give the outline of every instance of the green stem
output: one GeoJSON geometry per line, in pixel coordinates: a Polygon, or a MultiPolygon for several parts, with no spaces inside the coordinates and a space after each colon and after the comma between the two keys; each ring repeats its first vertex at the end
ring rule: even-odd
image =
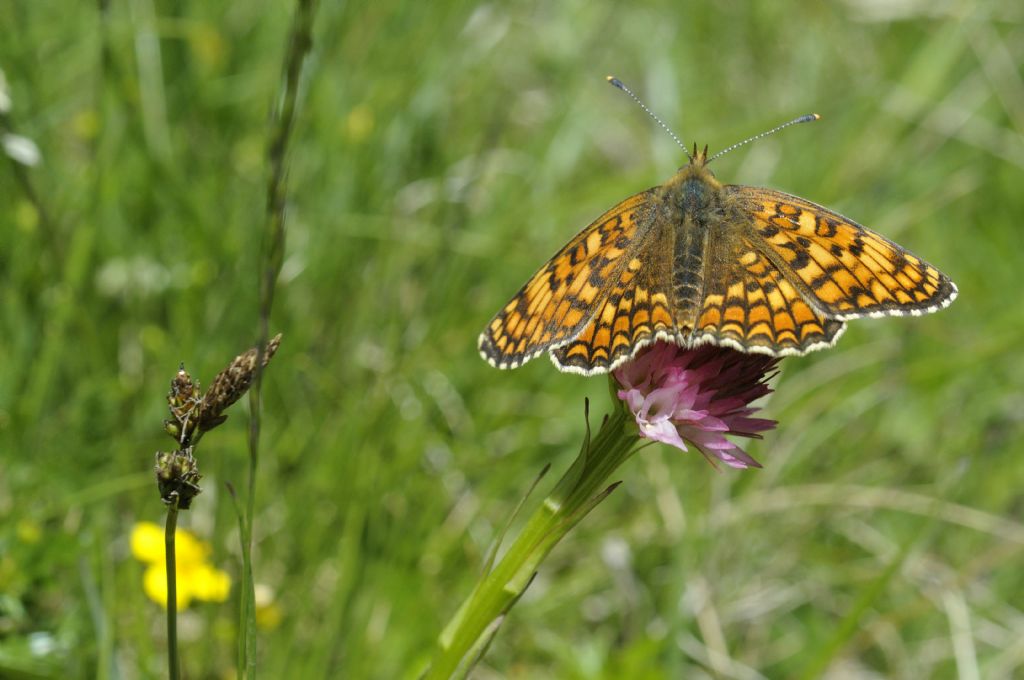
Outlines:
{"type": "Polygon", "coordinates": [[[238,677],[254,678],[256,674],[255,598],[251,556],[257,472],[259,456],[260,406],[264,352],[269,336],[269,320],[274,299],[275,285],[283,261],[285,236],[286,160],[299,98],[299,84],[303,63],[312,46],[316,0],[297,0],[278,94],[272,115],[267,152],[268,167],[266,213],[263,255],[259,272],[260,302],[256,365],[250,392],[249,462],[246,507],[241,537],[244,568],[241,593],[238,677]]]}
{"type": "Polygon", "coordinates": [[[521,596],[532,579],[538,566],[558,542],[615,487],[608,485],[608,479],[620,465],[628,459],[640,441],[628,413],[616,403],[615,413],[605,420],[595,439],[585,441],[580,454],[549,495],[529,519],[505,555],[489,573],[485,574],[439,638],[432,662],[424,677],[429,680],[465,675],[479,655],[470,654],[488,644],[502,618],[521,596]]]}
{"type": "Polygon", "coordinates": [[[178,680],[180,673],[177,635],[176,566],[175,545],[176,525],[178,513],[177,495],[168,509],[165,532],[165,551],[167,582],[167,627],[169,680],[178,680]]]}

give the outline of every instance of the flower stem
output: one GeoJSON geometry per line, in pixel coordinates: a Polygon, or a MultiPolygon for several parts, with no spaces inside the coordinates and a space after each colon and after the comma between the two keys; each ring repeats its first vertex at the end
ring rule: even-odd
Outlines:
{"type": "Polygon", "coordinates": [[[539,565],[556,544],[591,510],[605,498],[617,485],[608,486],[608,478],[634,452],[639,441],[633,421],[617,404],[614,413],[604,421],[597,435],[591,441],[589,430],[578,457],[527,522],[505,555],[490,572],[484,575],[439,637],[432,662],[424,677],[429,680],[465,675],[482,655],[506,614],[526,590],[539,565]]]}
{"type": "Polygon", "coordinates": [[[178,680],[180,675],[177,633],[176,563],[175,548],[175,540],[178,511],[177,495],[175,494],[171,503],[168,507],[165,534],[165,551],[167,582],[167,627],[169,680],[178,680]]]}
{"type": "Polygon", "coordinates": [[[312,46],[316,0],[295,0],[295,11],[289,35],[289,45],[284,58],[282,75],[272,115],[267,154],[268,167],[266,213],[263,252],[259,273],[260,301],[256,363],[250,394],[249,462],[246,507],[242,529],[243,570],[240,615],[238,678],[256,678],[255,596],[251,557],[257,472],[259,456],[260,406],[264,352],[269,338],[269,320],[274,298],[276,280],[280,274],[285,248],[286,204],[287,186],[286,159],[299,100],[299,87],[304,61],[312,46]]]}

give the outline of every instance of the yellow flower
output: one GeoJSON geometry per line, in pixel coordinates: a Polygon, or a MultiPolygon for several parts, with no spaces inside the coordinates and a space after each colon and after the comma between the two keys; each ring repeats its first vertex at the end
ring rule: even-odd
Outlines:
{"type": "MultiPolygon", "coordinates": [[[[178,528],[175,535],[176,579],[176,600],[179,610],[187,607],[193,599],[220,602],[225,601],[229,595],[231,582],[227,573],[212,566],[207,561],[211,551],[210,546],[187,531],[178,528]]],[[[151,522],[139,522],[133,528],[130,541],[132,554],[139,560],[148,565],[143,577],[143,589],[149,598],[165,607],[167,603],[167,575],[165,559],[164,529],[151,522]]]]}

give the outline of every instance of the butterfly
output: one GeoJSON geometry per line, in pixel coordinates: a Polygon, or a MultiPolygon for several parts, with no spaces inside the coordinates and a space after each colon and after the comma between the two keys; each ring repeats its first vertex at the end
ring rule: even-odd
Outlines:
{"type": "MultiPolygon", "coordinates": [[[[662,184],[629,197],[597,218],[554,255],[495,316],[479,337],[479,352],[493,367],[514,369],[547,350],[559,370],[586,375],[607,373],[633,358],[641,348],[660,340],[689,348],[709,344],[773,356],[799,355],[833,346],[852,318],[929,314],[949,305],[958,293],[954,283],[935,267],[877,233],[829,209],[802,198],[771,189],[720,183],[708,169],[707,146],[699,153],[695,144],[689,162],[662,184]]],[[[818,118],[814,113],[768,131],[818,118]]]]}

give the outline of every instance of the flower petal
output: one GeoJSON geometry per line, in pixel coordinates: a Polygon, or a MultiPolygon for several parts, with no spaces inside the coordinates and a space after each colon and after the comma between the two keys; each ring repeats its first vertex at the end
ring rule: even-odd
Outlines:
{"type": "Polygon", "coordinates": [[[616,395],[625,402],[630,410],[636,415],[639,412],[643,405],[645,398],[642,392],[639,389],[632,388],[624,390],[619,390],[616,395]]]}
{"type": "Polygon", "coordinates": [[[683,439],[674,425],[666,419],[656,422],[650,422],[646,421],[638,425],[642,436],[657,441],[672,445],[684,451],[688,450],[683,439]]]}
{"type": "Polygon", "coordinates": [[[208,565],[204,564],[196,567],[189,575],[189,586],[195,598],[203,601],[220,602],[226,601],[230,593],[231,579],[227,573],[208,565]]]}
{"type": "MultiPolygon", "coordinates": [[[[168,599],[167,580],[167,572],[164,564],[150,564],[143,576],[143,588],[146,595],[153,601],[166,608],[168,599]]],[[[176,573],[176,601],[178,610],[187,608],[191,602],[193,596],[187,577],[183,577],[183,571],[179,568],[176,573]]]]}
{"type": "Polygon", "coordinates": [[[761,468],[761,464],[758,462],[739,447],[733,447],[730,451],[723,450],[713,451],[712,454],[727,465],[740,469],[745,469],[750,467],[761,468]]]}
{"type": "Polygon", "coordinates": [[[681,387],[663,387],[652,391],[647,395],[640,410],[638,411],[637,415],[649,419],[662,418],[667,419],[671,417],[676,404],[681,387]]]}
{"type": "Polygon", "coordinates": [[[162,563],[165,555],[164,546],[164,530],[153,522],[138,522],[133,526],[130,538],[130,547],[132,555],[141,562],[162,563]]]}

